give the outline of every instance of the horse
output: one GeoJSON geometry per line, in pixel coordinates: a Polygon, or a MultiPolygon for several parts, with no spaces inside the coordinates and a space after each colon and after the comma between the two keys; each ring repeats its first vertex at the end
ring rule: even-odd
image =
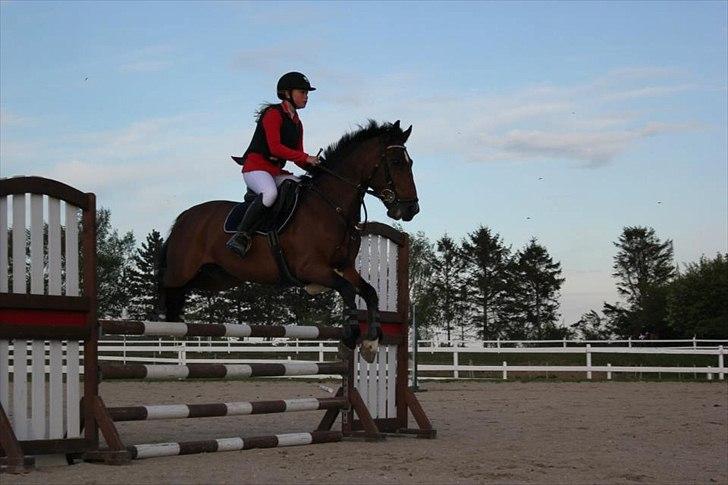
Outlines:
{"type": "MultiPolygon", "coordinates": [[[[332,288],[340,294],[350,316],[356,314],[355,296],[360,295],[366,304],[367,330],[361,345],[361,355],[370,363],[375,357],[382,333],[378,319],[378,297],[375,289],[361,277],[355,268],[355,259],[358,253],[361,239],[360,210],[367,192],[382,201],[389,217],[397,220],[410,221],[420,210],[412,169],[413,162],[405,146],[413,127],[403,130],[399,122],[382,124],[370,119],[368,124],[346,134],[324,151],[321,164],[311,169],[311,174],[302,178],[297,209],[278,238],[290,271],[297,283],[313,293],[332,288]]],[[[224,221],[236,202],[218,200],[201,203],[186,210],[177,217],[162,248],[157,270],[160,295],[160,310],[167,321],[179,321],[187,292],[191,289],[220,291],[248,282],[281,284],[281,272],[266,238],[259,235],[254,237],[249,251],[243,259],[225,247],[229,236],[223,229],[224,221]]],[[[343,343],[352,350],[360,337],[358,324],[345,325],[343,343]]]]}

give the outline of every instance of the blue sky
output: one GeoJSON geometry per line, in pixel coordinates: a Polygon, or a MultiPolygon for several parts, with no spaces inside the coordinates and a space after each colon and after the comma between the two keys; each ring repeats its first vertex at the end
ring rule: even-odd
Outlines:
{"type": "MultiPolygon", "coordinates": [[[[305,148],[313,154],[369,118],[415,125],[409,143],[423,212],[404,228],[435,240],[446,233],[458,240],[481,225],[488,226],[517,250],[535,236],[563,266],[562,314],[566,323],[616,297],[611,269],[615,241],[625,225],[653,226],[660,238],[673,240],[678,263],[728,250],[728,36],[728,2],[309,2],[250,3],[236,2],[0,2],[0,7],[0,176],[41,175],[61,180],[86,191],[96,191],[99,204],[112,210],[112,223],[122,231],[133,230],[139,241],[154,227],[165,235],[174,217],[185,208],[208,199],[240,199],[244,185],[230,154],[241,154],[254,128],[252,113],[261,102],[274,99],[277,76],[289,70],[303,70],[318,89],[301,115],[306,129],[305,148]]],[[[387,219],[378,200],[367,202],[371,219],[387,219]]]]}

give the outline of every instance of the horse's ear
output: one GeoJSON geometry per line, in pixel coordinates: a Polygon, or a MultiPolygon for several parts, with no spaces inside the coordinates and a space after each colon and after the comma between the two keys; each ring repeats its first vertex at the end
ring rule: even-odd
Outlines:
{"type": "Polygon", "coordinates": [[[404,144],[408,139],[411,134],[412,130],[412,125],[410,125],[410,127],[406,130],[403,133],[403,138],[402,143],[404,144]]]}
{"type": "Polygon", "coordinates": [[[401,129],[400,126],[400,120],[397,120],[393,125],[394,128],[398,130],[401,129]]]}

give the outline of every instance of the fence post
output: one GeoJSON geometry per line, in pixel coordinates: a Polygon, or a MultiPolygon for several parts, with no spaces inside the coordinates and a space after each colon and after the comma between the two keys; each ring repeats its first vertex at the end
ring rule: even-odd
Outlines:
{"type": "Polygon", "coordinates": [[[566,348],[567,346],[566,338],[563,338],[563,347],[566,348]]]}
{"type": "MultiPolygon", "coordinates": [[[[612,374],[610,370],[608,370],[607,373],[607,380],[611,380],[612,378],[612,374]]],[[[611,368],[611,364],[609,363],[607,363],[607,367],[611,368]]]]}
{"type": "Polygon", "coordinates": [[[186,365],[186,341],[184,340],[179,343],[180,344],[178,348],[178,360],[180,365],[186,365]]]}
{"type": "Polygon", "coordinates": [[[501,347],[500,337],[498,337],[497,340],[497,348],[500,349],[501,347]]]}
{"type": "Polygon", "coordinates": [[[587,379],[591,380],[592,378],[591,365],[592,367],[591,350],[591,344],[587,344],[586,347],[586,357],[587,375],[587,379]]]}
{"type": "Polygon", "coordinates": [[[324,342],[322,341],[320,342],[319,343],[319,362],[324,362],[324,342]]]}
{"type": "Polygon", "coordinates": [[[459,364],[459,360],[458,347],[456,346],[451,348],[453,348],[453,367],[454,365],[453,376],[456,379],[460,378],[459,377],[459,372],[458,368],[459,364]]]}
{"type": "Polygon", "coordinates": [[[695,335],[694,334],[693,341],[693,348],[696,349],[697,347],[697,340],[695,335]]]}
{"type": "Polygon", "coordinates": [[[628,338],[628,347],[631,348],[632,346],[632,340],[630,335],[628,338]]]}
{"type": "MultiPolygon", "coordinates": [[[[707,374],[707,380],[711,380],[713,379],[713,375],[712,370],[708,370],[710,371],[707,374]]],[[[712,366],[708,366],[708,369],[712,369],[712,366]]]]}
{"type": "Polygon", "coordinates": [[[502,376],[503,380],[507,380],[507,362],[505,361],[503,361],[503,367],[502,376]]]}
{"type": "Polygon", "coordinates": [[[724,357],[724,348],[721,344],[718,349],[719,349],[718,361],[719,373],[719,380],[724,380],[725,378],[724,357]]]}

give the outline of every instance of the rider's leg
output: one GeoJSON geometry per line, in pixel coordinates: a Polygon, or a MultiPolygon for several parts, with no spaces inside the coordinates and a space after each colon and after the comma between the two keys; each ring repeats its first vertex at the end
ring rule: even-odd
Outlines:
{"type": "Polygon", "coordinates": [[[237,228],[237,232],[228,242],[226,246],[242,257],[246,254],[249,249],[252,242],[252,236],[255,229],[259,223],[264,217],[269,207],[273,205],[277,196],[277,189],[273,177],[266,172],[262,171],[246,172],[244,176],[245,181],[249,188],[258,194],[258,195],[249,206],[237,228]]]}
{"type": "Polygon", "coordinates": [[[280,186],[283,181],[288,180],[292,180],[296,182],[300,182],[301,181],[300,177],[297,176],[292,174],[283,174],[274,177],[275,182],[276,186],[280,186]]]}

